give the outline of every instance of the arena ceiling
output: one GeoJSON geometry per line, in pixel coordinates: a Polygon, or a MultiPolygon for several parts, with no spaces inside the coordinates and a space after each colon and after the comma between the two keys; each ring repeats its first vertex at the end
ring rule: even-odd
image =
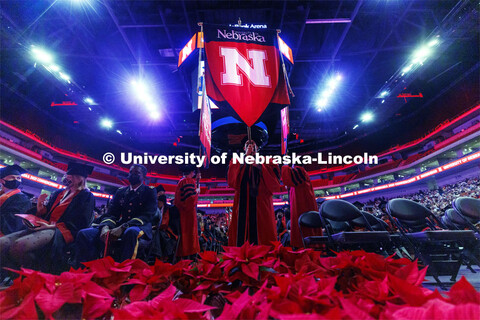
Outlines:
{"type": "MultiPolygon", "coordinates": [[[[444,120],[479,102],[479,51],[478,4],[474,1],[417,1],[395,0],[333,1],[135,1],[57,0],[53,1],[1,1],[1,111],[3,120],[36,133],[55,144],[98,157],[110,146],[126,146],[134,150],[173,153],[198,150],[198,111],[192,112],[191,99],[192,91],[185,82],[185,74],[177,69],[178,53],[199,28],[197,23],[234,24],[241,18],[242,23],[265,24],[270,28],[281,29],[281,37],[292,48],[295,64],[288,71],[294,94],[290,110],[291,131],[299,135],[291,138],[290,149],[302,152],[331,148],[359,140],[366,151],[375,152],[418,137],[444,120]],[[161,114],[160,121],[152,121],[131,95],[128,88],[132,78],[148,79],[161,114]],[[30,53],[31,45],[47,49],[71,82],[54,77],[36,64],[30,53]],[[400,76],[414,53],[438,35],[441,40],[421,66],[408,71],[408,76],[400,76]],[[333,74],[342,74],[342,81],[330,102],[321,112],[317,111],[318,94],[333,74]],[[107,130],[98,124],[105,116],[113,120],[113,129],[107,130]],[[375,119],[369,123],[360,121],[365,111],[371,111],[375,119]],[[56,106],[64,101],[75,101],[77,106],[56,106]],[[397,98],[402,92],[423,97],[397,98]],[[93,106],[80,99],[85,96],[93,98],[93,106]],[[320,23],[326,19],[336,19],[336,23],[320,23]],[[388,89],[389,94],[382,98],[382,92],[388,89]]],[[[279,153],[280,129],[279,117],[266,120],[271,138],[265,152],[279,153]]],[[[221,116],[221,112],[213,110],[213,121],[221,116]]]]}

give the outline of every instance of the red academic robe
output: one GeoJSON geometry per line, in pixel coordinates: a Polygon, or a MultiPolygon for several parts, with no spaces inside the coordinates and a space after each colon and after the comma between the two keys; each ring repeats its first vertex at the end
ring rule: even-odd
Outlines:
{"type": "Polygon", "coordinates": [[[197,217],[196,208],[198,196],[196,192],[196,181],[192,178],[183,178],[178,183],[175,194],[175,206],[178,208],[180,219],[181,236],[177,255],[181,257],[195,254],[200,252],[198,233],[197,217]]]}
{"type": "MultiPolygon", "coordinates": [[[[283,184],[290,187],[289,195],[291,220],[291,230],[290,241],[292,247],[303,247],[303,245],[298,224],[298,220],[301,214],[310,211],[318,211],[318,207],[316,201],[312,185],[308,174],[303,167],[297,167],[293,168],[287,166],[283,166],[281,172],[283,184]]],[[[318,228],[319,229],[305,229],[304,236],[322,235],[322,230],[318,228]]]]}
{"type": "Polygon", "coordinates": [[[246,165],[234,164],[231,160],[228,172],[228,183],[230,187],[235,189],[235,195],[231,223],[229,229],[229,237],[228,242],[229,246],[241,246],[244,242],[248,241],[253,244],[268,245],[277,240],[276,224],[273,205],[273,192],[278,192],[280,188],[279,177],[279,169],[277,165],[261,165],[257,168],[252,165],[246,165]]]}

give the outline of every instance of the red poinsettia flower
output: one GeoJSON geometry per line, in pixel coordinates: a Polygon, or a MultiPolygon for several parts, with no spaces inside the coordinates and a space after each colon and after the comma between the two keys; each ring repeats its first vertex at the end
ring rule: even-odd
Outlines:
{"type": "Polygon", "coordinates": [[[120,309],[111,309],[115,319],[198,319],[202,318],[204,312],[214,309],[214,307],[206,306],[193,300],[183,299],[178,299],[174,300],[176,289],[174,286],[170,286],[163,292],[150,301],[141,301],[131,303],[120,309]]]}
{"type": "Polygon", "coordinates": [[[398,310],[391,314],[391,318],[395,319],[404,320],[446,320],[453,319],[451,320],[464,319],[480,319],[480,308],[478,303],[469,303],[458,305],[451,304],[439,299],[433,299],[423,305],[418,307],[406,306],[398,310]]]}
{"type": "Polygon", "coordinates": [[[240,247],[224,247],[225,251],[222,257],[224,260],[220,267],[224,269],[225,278],[229,281],[241,280],[246,285],[252,285],[257,286],[261,284],[263,280],[259,278],[262,266],[264,270],[270,269],[275,265],[276,259],[267,255],[271,248],[272,247],[260,245],[255,246],[247,243],[240,247]]]}
{"type": "Polygon", "coordinates": [[[473,303],[480,304],[480,293],[468,282],[463,275],[460,280],[452,286],[449,292],[447,293],[450,298],[449,302],[456,304],[473,303]]]}
{"type": "Polygon", "coordinates": [[[444,299],[438,291],[438,290],[433,291],[411,284],[405,280],[401,279],[389,274],[388,277],[388,284],[391,291],[395,296],[399,298],[402,302],[412,306],[420,306],[424,304],[429,300],[434,299],[444,299]]]}
{"type": "Polygon", "coordinates": [[[148,268],[143,269],[135,274],[134,274],[132,278],[125,282],[125,285],[134,285],[129,294],[131,301],[139,301],[147,298],[150,294],[154,294],[162,291],[171,285],[171,278],[172,274],[177,273],[180,269],[182,272],[185,265],[183,262],[179,264],[173,265],[156,260],[155,264],[148,268]]]}
{"type": "Polygon", "coordinates": [[[93,273],[93,281],[94,281],[103,287],[111,294],[119,298],[121,297],[120,287],[131,277],[136,274],[143,273],[146,268],[148,270],[149,266],[144,262],[138,259],[134,260],[130,259],[120,263],[115,262],[112,257],[108,256],[104,258],[83,263],[87,268],[82,272],[89,272],[93,273]]]}
{"type": "Polygon", "coordinates": [[[216,319],[219,320],[248,319],[267,319],[269,314],[262,313],[262,316],[259,317],[260,310],[265,310],[270,308],[270,307],[266,300],[266,294],[259,290],[255,295],[251,296],[246,291],[238,296],[232,304],[226,304],[221,315],[216,319]]]}
{"type": "Polygon", "coordinates": [[[34,298],[43,287],[46,279],[38,275],[38,273],[34,273],[30,276],[25,278],[21,277],[15,279],[13,285],[6,289],[0,292],[0,316],[4,319],[30,319],[35,318],[37,313],[34,298]]]}
{"type": "Polygon", "coordinates": [[[225,278],[223,270],[220,266],[220,263],[216,252],[207,251],[200,254],[200,257],[195,266],[186,273],[197,281],[197,285],[193,291],[197,298],[197,299],[204,295],[215,293],[222,291],[227,290],[227,281],[225,278]]]}
{"type": "MultiPolygon", "coordinates": [[[[55,313],[61,309],[66,304],[83,304],[83,313],[85,317],[99,317],[106,313],[109,309],[113,300],[106,290],[91,281],[93,274],[65,272],[58,276],[43,273],[36,271],[25,269],[16,272],[21,275],[21,278],[16,279],[14,285],[3,292],[11,299],[14,298],[18,305],[20,301],[24,302],[18,306],[26,310],[34,310],[26,317],[31,318],[37,314],[35,306],[37,306],[42,313],[42,317],[49,319],[53,319],[55,313]],[[22,298],[21,295],[28,292],[26,296],[22,298]]],[[[15,313],[15,309],[9,308],[8,312],[2,312],[2,316],[8,318],[15,313]]],[[[23,311],[12,317],[14,318],[22,318],[23,311]]]]}

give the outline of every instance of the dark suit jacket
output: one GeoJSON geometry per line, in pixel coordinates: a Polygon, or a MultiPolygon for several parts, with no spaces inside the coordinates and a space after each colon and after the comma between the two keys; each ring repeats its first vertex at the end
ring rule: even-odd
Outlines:
{"type": "Polygon", "coordinates": [[[147,237],[151,238],[152,230],[151,223],[157,208],[156,190],[142,184],[136,191],[130,191],[130,186],[119,188],[113,198],[112,203],[107,212],[102,218],[99,227],[106,226],[113,228],[123,225],[127,227],[137,226],[144,232],[147,237]]]}

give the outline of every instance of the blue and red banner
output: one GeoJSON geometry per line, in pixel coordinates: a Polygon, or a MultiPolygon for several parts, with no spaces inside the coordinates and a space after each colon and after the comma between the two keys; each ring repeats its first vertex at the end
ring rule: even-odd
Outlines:
{"type": "Polygon", "coordinates": [[[267,109],[277,109],[290,104],[285,77],[280,66],[280,59],[277,42],[278,38],[275,30],[265,29],[248,29],[239,27],[219,26],[204,25],[204,44],[207,65],[205,73],[206,89],[208,95],[212,100],[229,105],[235,113],[247,126],[251,126],[258,121],[267,109]]]}

